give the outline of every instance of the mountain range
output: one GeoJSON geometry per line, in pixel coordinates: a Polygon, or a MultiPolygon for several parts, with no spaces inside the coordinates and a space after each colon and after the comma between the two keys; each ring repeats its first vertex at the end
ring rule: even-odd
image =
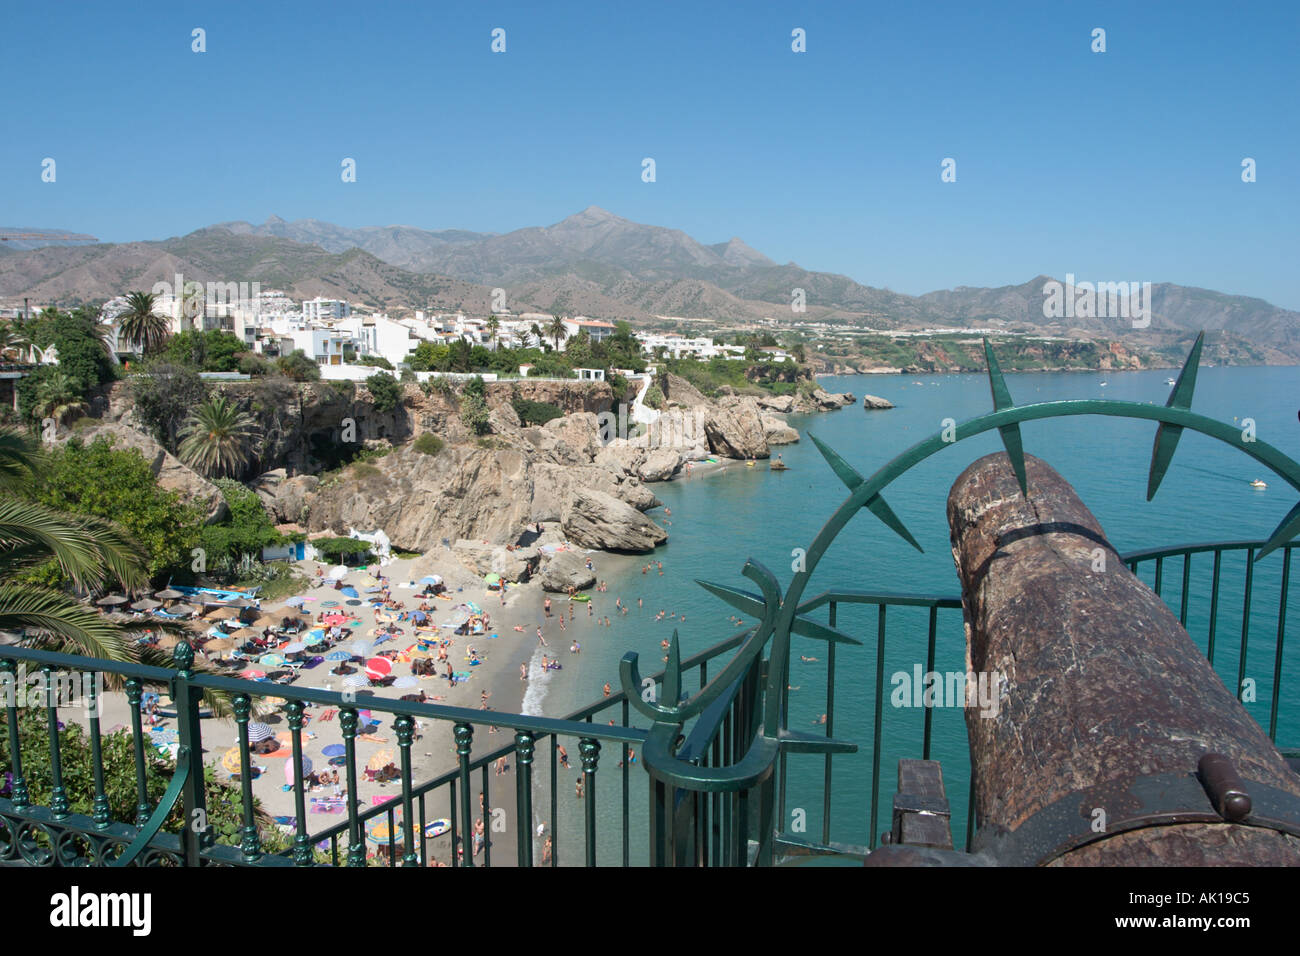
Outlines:
{"type": "Polygon", "coordinates": [[[1152,284],[1150,328],[1137,329],[1125,318],[1045,318],[1043,311],[1045,275],[1001,288],[959,288],[911,296],[861,284],[848,277],[775,262],[737,238],[706,245],[679,230],[633,222],[593,206],[550,226],[525,228],[502,234],[396,226],[349,228],[313,219],[289,221],[273,216],[259,226],[240,221],[220,223],[180,237],[157,241],[15,248],[0,242],[0,304],[10,307],[23,298],[64,304],[97,301],[182,274],[188,279],[260,282],[263,289],[279,288],[296,297],[333,296],[394,312],[417,309],[487,314],[495,288],[505,288],[510,310],[575,314],[645,323],[667,316],[744,323],[762,319],[819,321],[877,329],[909,329],[940,326],[992,327],[1074,337],[1108,337],[1135,346],[1177,351],[1196,330],[1207,329],[1215,361],[1300,365],[1300,314],[1254,298],[1165,283],[1152,284]],[[808,305],[802,314],[790,309],[795,289],[802,289],[808,305]]]}

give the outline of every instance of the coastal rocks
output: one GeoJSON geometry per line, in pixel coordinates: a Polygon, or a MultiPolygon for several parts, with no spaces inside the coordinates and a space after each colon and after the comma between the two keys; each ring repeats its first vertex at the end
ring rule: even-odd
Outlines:
{"type": "Polygon", "coordinates": [[[788,414],[796,411],[796,401],[794,395],[764,395],[756,399],[759,408],[767,411],[771,411],[783,414],[788,414]]]}
{"type": "Polygon", "coordinates": [[[554,419],[542,426],[543,443],[539,450],[545,452],[551,461],[568,464],[591,464],[601,449],[598,417],[595,413],[583,412],[554,419]]]}
{"type": "Polygon", "coordinates": [[[537,555],[527,550],[461,539],[455,542],[452,549],[459,561],[480,576],[495,572],[508,582],[524,582],[529,580],[538,563],[537,555]]]}
{"type": "Polygon", "coordinates": [[[711,404],[707,398],[685,379],[669,372],[666,376],[661,376],[662,389],[666,402],[669,406],[676,405],[684,407],[697,407],[711,404]]]}
{"type": "Polygon", "coordinates": [[[571,551],[557,551],[552,554],[543,556],[541,566],[541,581],[544,591],[566,593],[571,588],[580,591],[594,586],[596,582],[596,573],[586,567],[587,557],[579,552],[571,551]]]}
{"type": "Polygon", "coordinates": [[[863,404],[864,410],[879,410],[892,409],[897,406],[885,399],[868,394],[863,396],[863,404]]]}
{"type": "Polygon", "coordinates": [[[299,523],[307,516],[309,499],[318,490],[320,483],[319,478],[313,475],[299,475],[284,480],[275,485],[269,499],[263,493],[261,489],[256,489],[270,512],[277,521],[299,523]]]}
{"type": "Polygon", "coordinates": [[[762,420],[766,440],[769,446],[795,443],[799,441],[799,433],[782,419],[771,415],[763,415],[762,420]]]}
{"type": "Polygon", "coordinates": [[[546,381],[530,379],[523,379],[518,381],[487,383],[486,390],[489,405],[508,404],[516,397],[526,400],[553,405],[567,415],[584,412],[589,413],[598,413],[610,410],[614,404],[614,396],[611,386],[604,382],[560,381],[546,381]]]}
{"type": "Polygon", "coordinates": [[[677,451],[669,448],[651,449],[637,469],[638,476],[644,481],[651,482],[669,480],[682,465],[682,457],[677,451]]]}
{"type": "Polygon", "coordinates": [[[816,408],[823,410],[831,410],[848,406],[856,403],[856,397],[851,393],[829,393],[819,388],[812,393],[811,399],[816,408]]]}
{"type": "Polygon", "coordinates": [[[640,512],[657,506],[661,503],[638,479],[598,465],[565,466],[547,462],[537,462],[532,465],[529,512],[528,521],[559,521],[567,501],[574,495],[589,491],[606,494],[640,512]]]}
{"type": "Polygon", "coordinates": [[[588,548],[613,551],[643,553],[648,552],[667,539],[666,531],[633,507],[605,492],[585,490],[573,494],[565,503],[560,516],[562,530],[570,541],[588,548]]]}
{"type": "Polygon", "coordinates": [[[665,481],[671,479],[683,462],[681,454],[673,448],[646,448],[641,445],[635,445],[623,440],[616,441],[600,449],[596,456],[595,464],[616,474],[635,477],[645,482],[665,481]]]}
{"type": "Polygon", "coordinates": [[[151,436],[133,428],[118,420],[87,429],[79,433],[87,445],[102,435],[109,438],[115,449],[131,449],[137,451],[148,464],[160,489],[177,492],[182,501],[202,506],[206,513],[205,523],[211,524],[223,519],[229,511],[223,496],[214,484],[184,464],[169,452],[151,436]]]}
{"type": "Polygon", "coordinates": [[[769,454],[764,427],[758,407],[753,398],[736,398],[724,405],[720,405],[704,420],[704,430],[710,449],[714,454],[736,459],[767,458],[769,454]]]}

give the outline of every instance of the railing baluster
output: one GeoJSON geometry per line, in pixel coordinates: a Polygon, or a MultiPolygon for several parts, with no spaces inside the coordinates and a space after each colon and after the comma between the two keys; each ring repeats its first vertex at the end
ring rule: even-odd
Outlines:
{"type": "MultiPolygon", "coordinates": [[[[586,863],[588,867],[596,867],[596,779],[597,765],[601,748],[600,742],[593,738],[581,738],[579,745],[579,751],[582,763],[584,780],[584,808],[586,843],[586,863]]],[[[623,759],[626,766],[627,761],[626,752],[623,759]]]]}
{"type": "Polygon", "coordinates": [[[345,767],[347,783],[347,810],[349,819],[347,867],[362,867],[366,866],[365,837],[362,832],[358,817],[359,793],[356,764],[356,751],[355,742],[359,719],[358,711],[351,707],[344,707],[339,710],[339,718],[345,751],[345,767]]]}
{"type": "Polygon", "coordinates": [[[1183,554],[1182,581],[1179,618],[1181,626],[1186,630],[1189,596],[1190,572],[1191,552],[1183,554]]]}
{"type": "Polygon", "coordinates": [[[402,826],[403,830],[404,850],[402,861],[403,867],[412,867],[420,865],[415,850],[412,790],[411,748],[415,723],[412,717],[406,714],[398,714],[393,722],[398,741],[401,765],[401,781],[403,816],[402,826]]]}
{"type": "MultiPolygon", "coordinates": [[[[630,781],[629,777],[630,769],[630,762],[624,761],[621,774],[622,794],[622,818],[621,822],[622,838],[622,865],[626,867],[630,866],[629,831],[630,809],[630,781]]],[[[621,718],[624,726],[628,725],[630,716],[629,703],[625,697],[621,703],[621,718]]],[[[701,688],[708,682],[701,676],[701,688]]],[[[702,675],[706,673],[707,669],[706,665],[701,668],[702,675]]]]}
{"type": "Polygon", "coordinates": [[[151,811],[148,801],[141,710],[143,695],[143,682],[133,677],[126,680],[126,691],[130,714],[134,764],[136,779],[137,803],[134,823],[136,827],[143,827],[149,818],[151,811]]]}
{"type": "Polygon", "coordinates": [[[1237,685],[1237,693],[1238,701],[1242,700],[1244,690],[1248,645],[1250,613],[1250,607],[1252,595],[1254,555],[1254,549],[1250,547],[1247,551],[1246,577],[1243,604],[1242,632],[1237,685]]]}
{"type": "Polygon", "coordinates": [[[298,866],[309,866],[312,862],[312,850],[307,834],[305,790],[303,770],[302,736],[304,705],[302,701],[293,700],[288,703],[287,708],[291,737],[293,781],[296,817],[295,823],[296,831],[293,847],[293,859],[298,866]]]}
{"type": "Polygon", "coordinates": [[[19,732],[17,707],[20,684],[18,677],[18,666],[14,660],[6,658],[0,660],[0,673],[4,673],[7,690],[5,695],[8,737],[11,769],[10,798],[16,809],[21,810],[29,806],[29,796],[23,772],[23,765],[19,732]]]}
{"type": "Polygon", "coordinates": [[[456,782],[453,778],[448,784],[449,792],[449,820],[451,825],[449,833],[451,840],[451,868],[458,868],[461,855],[457,853],[457,847],[461,845],[461,841],[456,794],[456,782]]]}
{"type": "Polygon", "coordinates": [[[55,819],[62,819],[70,814],[69,803],[63,783],[57,711],[55,704],[57,695],[53,666],[45,665],[42,669],[44,680],[44,691],[46,698],[47,724],[50,746],[52,784],[50,810],[55,819]]]}
{"type": "Polygon", "coordinates": [[[1269,731],[1270,738],[1276,743],[1284,644],[1287,601],[1289,588],[1289,576],[1292,550],[1290,546],[1283,548],[1283,563],[1280,592],[1276,649],[1269,731]]]}
{"type": "Polygon", "coordinates": [[[532,777],[532,766],[535,748],[535,739],[533,733],[526,731],[517,731],[515,736],[516,752],[516,816],[519,835],[517,842],[518,865],[522,868],[531,868],[533,864],[533,832],[531,799],[532,777]]]}
{"type": "Polygon", "coordinates": [[[869,849],[875,849],[877,840],[877,830],[881,753],[881,741],[883,710],[884,661],[887,605],[881,602],[878,607],[878,630],[875,690],[875,722],[873,738],[871,815],[871,831],[869,835],[869,849]]]}
{"type": "Polygon", "coordinates": [[[1157,557],[1155,564],[1156,567],[1155,572],[1154,591],[1157,596],[1161,596],[1163,568],[1163,557],[1157,557]]]}
{"type": "Polygon", "coordinates": [[[426,833],[427,829],[426,806],[426,801],[425,797],[422,793],[419,799],[419,816],[418,841],[420,849],[418,865],[422,867],[427,867],[428,863],[427,854],[427,840],[426,833]]]}
{"type": "Polygon", "coordinates": [[[94,788],[95,792],[92,815],[97,829],[106,829],[111,823],[110,810],[105,788],[100,721],[100,682],[98,672],[85,670],[82,674],[83,684],[83,694],[88,698],[89,708],[89,725],[94,788]]]}
{"type": "Polygon", "coordinates": [[[551,760],[550,789],[551,820],[549,838],[551,842],[550,866],[557,867],[558,849],[557,808],[558,800],[558,738],[551,734],[550,739],[551,760]]]}
{"type": "MultiPolygon", "coordinates": [[[[929,610],[927,652],[927,661],[925,674],[934,673],[935,663],[938,605],[932,605],[929,610]]],[[[923,760],[929,760],[931,752],[933,707],[924,707],[923,760]]]]}
{"type": "Polygon", "coordinates": [[[200,709],[202,690],[192,684],[194,651],[188,640],[182,639],[173,649],[173,661],[176,671],[171,685],[173,701],[177,714],[179,746],[188,754],[191,769],[182,788],[184,830],[182,838],[185,866],[201,866],[202,851],[214,841],[213,832],[207,818],[203,773],[200,709]]]}
{"type": "Polygon", "coordinates": [[[482,785],[481,796],[481,807],[483,827],[484,867],[490,869],[491,840],[488,835],[491,831],[491,813],[492,809],[490,789],[489,766],[485,763],[481,769],[482,785]]]}
{"type": "Polygon", "coordinates": [[[470,757],[474,731],[472,725],[464,723],[456,723],[454,730],[454,739],[459,762],[461,785],[461,801],[465,827],[465,834],[462,838],[461,845],[463,849],[464,864],[469,867],[473,867],[473,834],[470,774],[470,757]]]}
{"type": "Polygon", "coordinates": [[[237,745],[239,749],[243,824],[241,831],[241,848],[246,862],[252,863],[261,853],[259,832],[255,822],[252,785],[251,757],[248,736],[248,725],[251,713],[251,697],[246,694],[237,694],[234,699],[233,704],[238,736],[237,745]]]}
{"type": "Polygon", "coordinates": [[[1207,661],[1213,669],[1214,660],[1218,602],[1219,595],[1222,551],[1216,548],[1214,552],[1214,557],[1212,577],[1211,604],[1209,615],[1208,628],[1207,661]]]}

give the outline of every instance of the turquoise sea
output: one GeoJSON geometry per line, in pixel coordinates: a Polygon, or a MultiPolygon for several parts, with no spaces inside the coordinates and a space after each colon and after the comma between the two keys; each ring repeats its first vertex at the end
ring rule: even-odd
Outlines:
{"type": "MultiPolygon", "coordinates": [[[[610,615],[613,627],[595,627],[581,612],[570,633],[583,643],[579,659],[565,653],[564,679],[553,681],[543,709],[554,716],[599,698],[605,680],[617,684],[618,661],[628,649],[640,652],[643,673],[661,667],[660,641],[677,629],[684,654],[694,653],[735,632],[728,620],[733,611],[693,582],[701,578],[753,589],[739,574],[747,556],[762,562],[789,584],[793,549],[806,548],[847,493],[807,438],[779,449],[790,471],[774,474],[762,463],[653,486],[666,508],[651,513],[668,524],[669,542],[651,557],[664,565],[643,575],[644,557],[603,557],[596,568],[609,590],[593,596],[598,616],[610,615]],[[632,607],[626,616],[616,613],[616,597],[632,607]],[[671,611],[672,623],[654,620],[659,610],[671,611]]],[[[1120,552],[1165,545],[1266,538],[1297,500],[1292,488],[1235,449],[1187,432],[1155,501],[1144,500],[1155,424],[1115,418],[1083,417],[1024,424],[1025,450],[1047,461],[1071,482],[1120,552]],[[1256,476],[1270,483],[1262,492],[1248,484],[1256,476]]],[[[902,477],[884,495],[925,550],[919,554],[866,511],[854,519],[822,561],[804,597],[832,588],[958,595],[959,589],[949,547],[944,503],[952,483],[967,464],[1001,447],[996,432],[955,444],[902,477]]],[[[824,388],[855,393],[860,404],[835,412],[790,418],[803,437],[811,431],[867,476],[901,451],[939,431],[947,418],[963,421],[992,408],[984,375],[823,377],[824,388]],[[860,403],[865,392],[894,401],[895,410],[865,412],[860,403]]],[[[869,836],[877,610],[843,608],[837,626],[865,643],[838,654],[835,736],[858,741],[858,754],[835,758],[832,840],[865,844],[869,836]]],[[[1300,368],[1201,368],[1192,410],[1221,421],[1254,419],[1257,438],[1300,460],[1300,368]]],[[[1006,377],[1013,397],[1019,404],[1075,398],[1105,398],[1164,404],[1176,369],[1138,372],[1018,374],[1006,377]]],[[[1278,552],[1255,565],[1246,675],[1255,682],[1256,701],[1245,706],[1267,729],[1272,690],[1282,558],[1278,552]]],[[[887,829],[899,757],[919,757],[924,710],[891,707],[886,697],[881,750],[879,815],[874,830],[887,829]]],[[[1242,634],[1244,557],[1224,557],[1214,668],[1231,688],[1236,682],[1242,634]]],[[[932,757],[941,760],[955,820],[964,819],[968,780],[965,722],[961,708],[935,708],[932,757]]],[[[791,726],[811,728],[826,698],[825,647],[796,637],[792,664],[791,726]],[[819,663],[801,663],[800,654],[821,658],[819,663]]],[[[891,674],[925,664],[928,612],[923,609],[890,610],[885,658],[885,695],[891,674]]],[[[822,758],[796,757],[790,763],[786,812],[806,811],[810,837],[822,833],[822,758]]],[[[1300,747],[1300,639],[1290,636],[1284,659],[1278,743],[1300,747]]],[[[607,754],[600,767],[601,863],[619,859],[617,811],[623,806],[615,755],[607,754]]],[[[581,850],[581,802],[574,797],[577,764],[559,783],[561,862],[576,862],[581,850]]],[[[1212,557],[1193,558],[1188,633],[1205,649],[1212,557]]],[[[965,670],[961,611],[939,611],[936,670],[965,670]]],[[[631,832],[645,834],[646,776],[633,769],[631,832]]],[[[1163,593],[1177,613],[1182,560],[1166,562],[1163,593]]],[[[1300,626],[1300,609],[1292,587],[1287,630],[1300,626]]]]}

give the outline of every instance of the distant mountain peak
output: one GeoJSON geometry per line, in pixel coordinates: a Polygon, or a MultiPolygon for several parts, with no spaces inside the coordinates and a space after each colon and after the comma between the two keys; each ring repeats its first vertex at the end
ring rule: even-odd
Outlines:
{"type": "Polygon", "coordinates": [[[592,205],[577,213],[565,218],[558,224],[595,224],[611,222],[627,222],[624,219],[598,206],[592,205]]]}
{"type": "Polygon", "coordinates": [[[273,213],[266,218],[264,225],[270,226],[271,225],[282,225],[287,224],[286,220],[273,213]]]}

